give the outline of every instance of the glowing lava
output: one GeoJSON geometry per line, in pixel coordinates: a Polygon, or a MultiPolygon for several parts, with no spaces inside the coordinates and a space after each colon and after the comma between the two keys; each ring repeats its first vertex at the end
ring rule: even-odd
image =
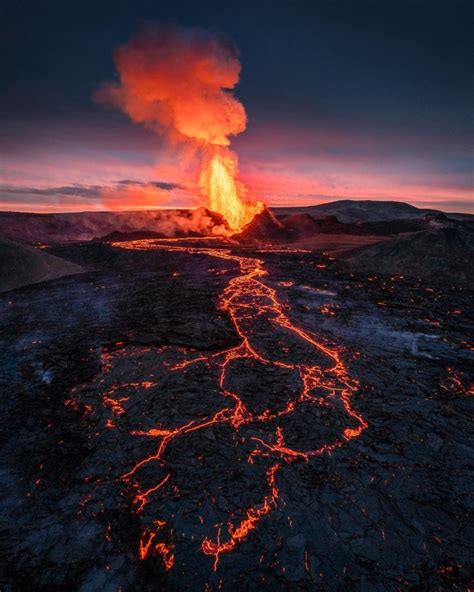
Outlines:
{"type": "MultiPolygon", "coordinates": [[[[350,376],[338,349],[326,345],[314,334],[294,325],[276,290],[262,281],[267,275],[263,259],[239,255],[228,249],[185,246],[187,241],[165,239],[114,243],[114,247],[130,249],[158,249],[219,258],[237,263],[241,272],[227,284],[220,298],[220,306],[228,315],[239,338],[238,346],[216,353],[184,352],[186,360],[167,366],[169,372],[184,372],[193,364],[203,364],[217,372],[220,393],[228,405],[209,416],[191,420],[177,427],[170,428],[165,425],[130,432],[132,436],[156,439],[158,443],[154,452],[138,461],[120,478],[134,489],[133,503],[137,514],[142,513],[149,503],[173,486],[173,472],[166,460],[168,448],[187,435],[217,424],[229,424],[241,443],[252,449],[246,461],[252,465],[256,460],[267,464],[263,496],[259,503],[231,513],[226,522],[212,525],[216,536],[202,537],[200,548],[203,554],[213,556],[214,570],[218,569],[220,556],[235,550],[279,504],[283,494],[278,483],[278,473],[296,461],[308,462],[315,458],[330,454],[351,440],[358,437],[367,426],[365,419],[350,404],[359,382],[350,376]],[[269,406],[262,411],[251,410],[236,389],[229,387],[233,365],[240,360],[294,373],[298,378],[299,388],[279,407],[269,406]],[[340,434],[315,447],[297,449],[286,442],[293,436],[282,424],[282,419],[291,417],[301,404],[340,409],[347,421],[340,434]],[[155,485],[140,486],[142,470],[148,466],[148,474],[157,465],[159,469],[155,485]],[[257,336],[265,326],[270,347],[263,347],[257,336]],[[246,436],[244,428],[251,424],[254,430],[261,430],[261,436],[246,436]]],[[[174,544],[163,543],[164,528],[171,518],[166,516],[161,520],[154,520],[154,528],[143,526],[138,552],[142,560],[154,555],[160,556],[165,569],[171,569],[174,564],[174,544]]],[[[103,407],[112,411],[118,422],[127,414],[114,412],[113,393],[109,390],[103,393],[103,407]]],[[[164,354],[166,346],[157,350],[157,355],[164,354]]]]}
{"type": "MultiPolygon", "coordinates": [[[[131,435],[158,439],[158,444],[155,452],[137,462],[121,479],[139,489],[134,497],[137,512],[142,512],[153,496],[171,483],[171,472],[160,478],[153,487],[140,488],[140,470],[155,463],[166,469],[166,450],[176,441],[197,430],[203,430],[215,424],[229,424],[236,433],[245,425],[266,425],[270,427],[262,437],[241,437],[253,446],[247,462],[253,463],[257,457],[270,461],[266,471],[266,490],[259,504],[241,510],[242,518],[237,521],[230,516],[227,524],[215,524],[216,536],[202,539],[201,552],[214,557],[214,569],[218,568],[220,554],[231,552],[257,528],[261,520],[277,506],[282,495],[276,479],[280,470],[298,460],[308,461],[325,454],[330,454],[350,440],[358,437],[367,426],[366,420],[351,406],[351,399],[359,384],[350,376],[338,350],[327,346],[315,335],[295,325],[291,320],[275,289],[264,283],[263,278],[267,275],[263,259],[238,255],[229,250],[206,247],[189,247],[172,240],[113,243],[115,247],[134,249],[161,249],[215,257],[232,261],[239,265],[240,273],[229,282],[220,299],[220,306],[229,316],[240,341],[236,347],[216,353],[195,355],[169,368],[169,372],[179,372],[193,364],[206,364],[218,369],[220,394],[230,402],[228,406],[205,418],[194,419],[178,427],[170,429],[160,425],[144,431],[134,431],[131,435]],[[250,410],[237,391],[228,388],[232,362],[243,359],[252,360],[264,365],[293,371],[298,374],[300,387],[282,408],[267,407],[262,413],[250,410]],[[286,444],[285,431],[278,421],[292,415],[302,403],[319,406],[341,405],[349,424],[339,436],[315,448],[298,450],[286,444]],[[288,343],[284,355],[262,351],[255,339],[254,327],[257,322],[265,322],[277,332],[279,340],[285,335],[288,343]],[[307,355],[328,360],[326,367],[311,361],[303,362],[296,350],[303,346],[309,350],[307,355]]],[[[139,552],[140,557],[147,558],[152,552],[161,556],[165,567],[169,570],[173,564],[172,546],[154,544],[164,522],[156,521],[156,530],[143,529],[139,552]]],[[[110,407],[110,400],[104,403],[110,407]]]]}
{"type": "Polygon", "coordinates": [[[233,231],[239,231],[252,220],[255,215],[262,211],[264,206],[263,202],[247,202],[244,197],[245,190],[236,180],[237,166],[236,157],[228,149],[213,150],[213,155],[207,159],[201,172],[200,179],[201,190],[208,198],[210,209],[223,215],[233,231]]]}

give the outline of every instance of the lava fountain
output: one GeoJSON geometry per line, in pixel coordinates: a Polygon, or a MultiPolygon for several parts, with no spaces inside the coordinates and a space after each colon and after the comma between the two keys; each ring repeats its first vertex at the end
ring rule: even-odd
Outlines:
{"type": "Polygon", "coordinates": [[[231,229],[238,231],[251,221],[255,215],[262,211],[264,204],[260,202],[249,202],[242,198],[242,187],[236,180],[237,165],[235,155],[229,151],[216,150],[205,160],[200,177],[200,185],[203,193],[208,197],[210,209],[220,213],[225,217],[231,229]]]}
{"type": "Polygon", "coordinates": [[[172,28],[148,25],[137,32],[130,41],[114,50],[114,59],[120,82],[103,84],[95,96],[97,101],[110,104],[126,113],[133,122],[140,123],[165,138],[169,146],[183,148],[179,165],[181,169],[186,168],[189,153],[199,162],[199,188],[209,208],[223,215],[233,231],[240,231],[264,206],[263,202],[247,200],[245,187],[237,180],[238,162],[236,154],[230,150],[230,137],[245,130],[247,121],[244,107],[232,92],[239,80],[241,67],[237,49],[225,38],[197,29],[172,28]]]}

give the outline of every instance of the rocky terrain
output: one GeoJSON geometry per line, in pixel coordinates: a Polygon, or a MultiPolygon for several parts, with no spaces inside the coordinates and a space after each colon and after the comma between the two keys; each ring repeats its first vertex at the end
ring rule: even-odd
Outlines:
{"type": "Polygon", "coordinates": [[[22,245],[10,240],[0,239],[0,292],[11,290],[19,287],[62,277],[68,275],[80,273],[84,270],[77,265],[46,253],[38,249],[33,248],[27,245],[22,245]]]}
{"type": "Polygon", "coordinates": [[[347,591],[468,590],[472,585],[474,546],[473,517],[473,334],[472,292],[466,286],[431,283],[425,278],[380,274],[342,267],[320,251],[280,246],[247,247],[217,239],[66,243],[43,250],[89,270],[85,273],[11,291],[0,297],[2,447],[0,453],[1,538],[0,589],[10,592],[24,591],[295,590],[347,591]]]}
{"type": "Polygon", "coordinates": [[[407,236],[403,236],[392,240],[343,253],[342,258],[351,269],[356,270],[370,271],[387,275],[407,275],[413,277],[418,277],[436,284],[449,282],[474,289],[474,231],[460,226],[450,225],[432,229],[407,236]]]}

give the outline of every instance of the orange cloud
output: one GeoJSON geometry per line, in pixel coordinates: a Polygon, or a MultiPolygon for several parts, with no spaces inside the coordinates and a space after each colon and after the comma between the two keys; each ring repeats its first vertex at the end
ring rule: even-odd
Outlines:
{"type": "Polygon", "coordinates": [[[242,104],[229,92],[238,82],[241,68],[236,48],[224,39],[197,29],[182,29],[177,27],[149,26],[143,28],[127,43],[117,48],[114,53],[114,59],[121,83],[107,83],[94,95],[97,101],[110,104],[124,111],[134,122],[144,124],[160,134],[166,133],[171,139],[218,145],[229,145],[228,136],[242,132],[246,126],[246,115],[242,104]]]}

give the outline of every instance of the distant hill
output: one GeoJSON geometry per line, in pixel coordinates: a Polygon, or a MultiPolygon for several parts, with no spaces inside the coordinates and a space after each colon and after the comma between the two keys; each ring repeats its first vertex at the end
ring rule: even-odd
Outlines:
{"type": "Polygon", "coordinates": [[[273,212],[278,218],[295,214],[307,213],[317,219],[326,217],[331,215],[336,216],[339,222],[346,223],[352,223],[360,221],[367,222],[373,222],[391,220],[415,218],[425,216],[428,214],[443,214],[450,218],[474,221],[474,215],[466,214],[454,214],[446,213],[433,209],[421,209],[403,202],[393,201],[357,200],[340,200],[312,206],[302,207],[292,207],[272,208],[273,212]]]}
{"type": "Polygon", "coordinates": [[[75,264],[46,253],[40,250],[27,245],[23,245],[9,240],[0,240],[0,292],[8,291],[20,287],[83,272],[83,268],[75,264]]]}
{"type": "Polygon", "coordinates": [[[407,236],[400,237],[368,246],[344,254],[340,257],[351,270],[388,275],[400,275],[421,278],[433,283],[448,282],[474,288],[474,232],[461,226],[452,225],[435,228],[407,236]]]}
{"type": "MultiPolygon", "coordinates": [[[[161,237],[207,236],[227,236],[231,234],[228,224],[221,215],[201,207],[194,209],[86,212],[72,213],[44,214],[13,212],[0,212],[0,237],[29,244],[92,240],[104,237],[145,237],[149,232],[161,237]]],[[[263,217],[258,217],[250,230],[244,230],[250,240],[285,240],[299,240],[318,233],[337,234],[386,235],[423,230],[429,217],[457,220],[474,226],[474,216],[467,214],[447,214],[434,210],[420,209],[402,202],[342,200],[308,207],[269,208],[263,217]]]]}

